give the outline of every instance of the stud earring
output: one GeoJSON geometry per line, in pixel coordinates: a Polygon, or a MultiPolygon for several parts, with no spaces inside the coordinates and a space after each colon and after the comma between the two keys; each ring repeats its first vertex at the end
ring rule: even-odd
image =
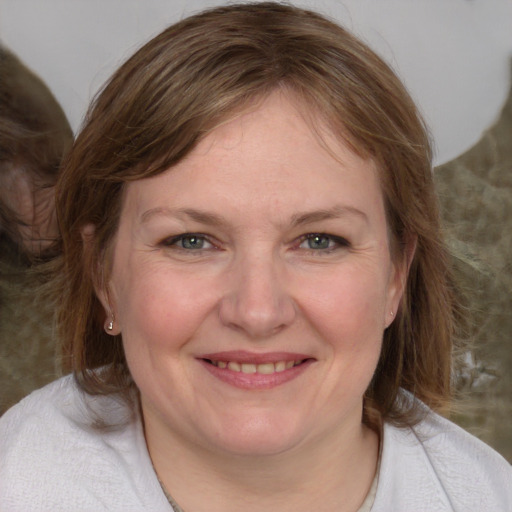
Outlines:
{"type": "Polygon", "coordinates": [[[393,319],[394,315],[394,312],[392,311],[390,311],[390,315],[393,319]]]}
{"type": "Polygon", "coordinates": [[[114,326],[114,317],[112,313],[110,313],[110,320],[105,322],[105,329],[108,334],[111,334],[113,330],[114,326]]]}

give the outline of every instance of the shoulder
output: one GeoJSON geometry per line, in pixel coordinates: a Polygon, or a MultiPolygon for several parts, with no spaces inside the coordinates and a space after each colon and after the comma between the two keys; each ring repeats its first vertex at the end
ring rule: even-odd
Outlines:
{"type": "Polygon", "coordinates": [[[427,409],[424,420],[413,427],[401,429],[386,424],[384,429],[383,450],[379,486],[382,501],[392,501],[402,504],[393,510],[412,510],[463,511],[495,512],[512,510],[512,468],[503,457],[476,438],[446,419],[427,409]]]}
{"type": "Polygon", "coordinates": [[[117,417],[128,418],[129,408],[113,397],[91,397],[82,392],[71,375],[59,379],[40,389],[33,392],[10,409],[0,419],[0,449],[2,454],[10,451],[19,444],[27,445],[33,440],[46,445],[56,442],[62,448],[62,443],[71,435],[76,436],[90,444],[101,442],[102,438],[93,427],[98,422],[112,422],[117,417]]]}
{"type": "Polygon", "coordinates": [[[140,421],[127,403],[113,397],[93,397],[83,394],[76,385],[72,377],[68,376],[58,380],[30,395],[8,411],[0,419],[0,501],[5,511],[26,510],[122,510],[133,510],[148,505],[156,510],[165,510],[154,506],[154,496],[158,496],[158,485],[146,449],[140,421]],[[147,495],[140,499],[138,495],[142,488],[147,495]],[[117,495],[113,508],[112,495],[117,495]],[[103,424],[103,428],[98,428],[98,424],[103,424]]]}
{"type": "Polygon", "coordinates": [[[467,485],[474,483],[482,492],[486,489],[504,489],[508,488],[510,497],[512,478],[512,468],[508,462],[492,448],[450,421],[433,412],[429,412],[425,419],[412,429],[421,444],[424,451],[429,455],[432,465],[436,468],[437,474],[449,481],[458,476],[459,483],[467,485]]]}
{"type": "Polygon", "coordinates": [[[79,401],[79,393],[70,376],[58,380],[32,393],[10,409],[0,418],[0,449],[3,456],[17,446],[19,439],[23,438],[27,443],[31,437],[38,436],[45,427],[52,426],[47,432],[50,437],[58,432],[61,426],[74,415],[72,410],[79,401]]]}

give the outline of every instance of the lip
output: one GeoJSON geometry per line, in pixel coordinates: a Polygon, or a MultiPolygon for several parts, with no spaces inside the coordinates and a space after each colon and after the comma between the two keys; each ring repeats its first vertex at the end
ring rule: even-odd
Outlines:
{"type": "Polygon", "coordinates": [[[316,360],[309,355],[305,354],[286,352],[256,353],[244,351],[228,351],[201,355],[197,359],[208,372],[216,378],[223,382],[235,387],[247,390],[263,390],[270,389],[284,384],[298,377],[316,360]],[[251,373],[250,374],[234,371],[227,368],[221,368],[211,363],[211,361],[216,362],[222,361],[227,362],[233,361],[243,364],[256,364],[301,361],[301,363],[297,365],[279,372],[275,372],[271,374],[251,373]]]}

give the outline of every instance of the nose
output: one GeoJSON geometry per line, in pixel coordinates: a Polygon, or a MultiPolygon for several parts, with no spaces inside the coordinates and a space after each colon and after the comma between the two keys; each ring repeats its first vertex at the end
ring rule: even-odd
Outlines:
{"type": "Polygon", "coordinates": [[[267,258],[245,258],[237,263],[227,279],[227,285],[226,292],[221,300],[219,315],[222,323],[230,328],[242,331],[252,339],[261,339],[274,335],[293,323],[297,314],[296,305],[286,288],[286,279],[285,274],[271,257],[267,258]]]}

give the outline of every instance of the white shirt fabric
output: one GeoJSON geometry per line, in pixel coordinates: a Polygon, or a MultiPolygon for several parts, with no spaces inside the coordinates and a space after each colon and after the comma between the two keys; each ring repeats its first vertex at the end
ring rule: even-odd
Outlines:
{"type": "MultiPolygon", "coordinates": [[[[139,414],[121,400],[111,397],[91,397],[78,390],[72,377],[67,376],[33,393],[0,418],[0,511],[5,512],[69,512],[132,511],[171,512],[172,508],[165,497],[152,466],[147,450],[139,414]],[[94,423],[101,420],[104,428],[97,428],[94,423]]],[[[490,448],[455,425],[432,412],[415,428],[399,429],[385,423],[377,490],[371,512],[512,512],[512,468],[504,459],[490,448]]]]}

